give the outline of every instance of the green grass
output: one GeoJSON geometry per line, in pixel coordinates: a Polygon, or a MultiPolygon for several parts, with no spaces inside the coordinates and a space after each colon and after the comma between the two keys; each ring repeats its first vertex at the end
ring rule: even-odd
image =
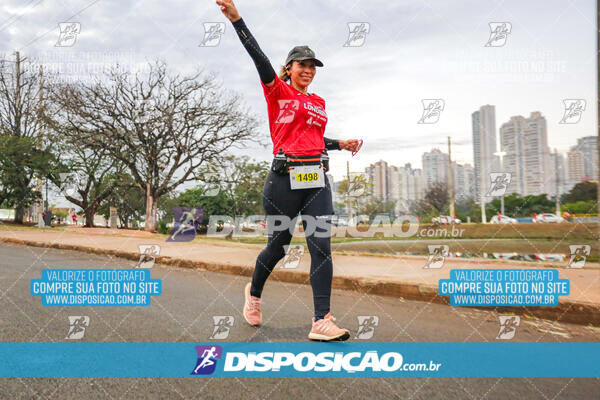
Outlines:
{"type": "MultiPolygon", "coordinates": [[[[594,223],[586,224],[560,223],[562,224],[516,224],[512,225],[472,224],[461,224],[454,228],[463,230],[461,237],[452,237],[452,227],[427,225],[420,225],[418,231],[433,229],[436,234],[434,237],[420,237],[416,235],[408,237],[385,237],[381,234],[376,237],[332,237],[332,249],[337,251],[382,254],[389,254],[411,252],[422,254],[428,254],[427,244],[442,243],[449,245],[451,252],[480,254],[486,252],[535,254],[536,253],[554,253],[569,254],[569,245],[578,244],[589,244],[592,248],[590,261],[597,260],[596,255],[600,253],[599,238],[599,225],[594,223]]],[[[222,245],[266,245],[267,236],[243,236],[235,235],[229,240],[222,237],[207,237],[199,234],[192,243],[200,243],[222,245]]],[[[41,229],[30,225],[19,225],[4,221],[0,225],[0,230],[32,230],[46,232],[66,231],[63,227],[45,228],[41,229]]],[[[302,233],[292,238],[291,244],[305,244],[306,240],[302,233]]],[[[167,239],[168,235],[154,233],[153,238],[163,241],[167,239]]],[[[362,226],[356,230],[366,233],[368,227],[362,226]]]]}
{"type": "MultiPolygon", "coordinates": [[[[453,253],[456,252],[472,254],[493,253],[513,253],[526,254],[547,253],[570,254],[569,244],[589,244],[591,247],[591,257],[587,258],[591,261],[597,259],[597,255],[600,249],[596,241],[572,243],[574,242],[540,239],[530,239],[526,240],[510,239],[489,240],[485,239],[474,239],[469,241],[451,240],[441,242],[449,246],[449,251],[453,253]]],[[[358,243],[336,244],[332,245],[332,249],[338,251],[351,251],[365,253],[378,253],[382,254],[407,253],[429,254],[427,245],[432,243],[425,240],[416,242],[397,241],[389,242],[377,242],[373,241],[358,243]]]]}
{"type": "Polygon", "coordinates": [[[0,230],[7,230],[30,231],[53,232],[60,231],[64,231],[63,227],[51,227],[39,228],[35,225],[31,224],[17,224],[10,222],[0,220],[0,230]]]}
{"type": "MultiPolygon", "coordinates": [[[[518,239],[522,240],[535,239],[541,239],[567,242],[586,241],[599,241],[599,233],[598,224],[593,223],[583,224],[562,223],[560,224],[516,224],[512,225],[472,224],[463,224],[455,226],[455,230],[462,230],[461,236],[457,237],[452,237],[452,227],[428,225],[420,225],[416,234],[408,237],[385,237],[382,233],[378,233],[376,237],[351,237],[346,233],[347,237],[332,236],[332,243],[344,243],[358,241],[401,240],[421,240],[428,241],[436,239],[444,240],[479,239],[518,239]],[[423,237],[417,236],[424,230],[425,236],[429,230],[436,235],[423,237]]],[[[236,234],[231,240],[243,243],[254,243],[259,244],[266,243],[266,236],[254,236],[244,237],[236,234]]],[[[305,239],[301,236],[293,238],[293,242],[302,243],[305,239]]],[[[359,226],[358,231],[365,234],[368,228],[359,226]]]]}

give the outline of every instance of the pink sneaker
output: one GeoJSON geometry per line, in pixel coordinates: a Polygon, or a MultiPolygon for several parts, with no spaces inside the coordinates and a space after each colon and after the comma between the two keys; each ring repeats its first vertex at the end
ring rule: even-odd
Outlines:
{"type": "Polygon", "coordinates": [[[335,319],[329,312],[323,319],[316,321],[314,317],[312,319],[312,328],[308,336],[309,339],[319,341],[344,341],[348,339],[350,335],[348,330],[340,328],[334,323],[335,319]]]}
{"type": "Polygon", "coordinates": [[[249,324],[253,326],[257,326],[261,324],[261,318],[262,320],[261,311],[261,299],[250,294],[251,283],[249,282],[245,287],[245,302],[243,312],[244,317],[249,324]]]}

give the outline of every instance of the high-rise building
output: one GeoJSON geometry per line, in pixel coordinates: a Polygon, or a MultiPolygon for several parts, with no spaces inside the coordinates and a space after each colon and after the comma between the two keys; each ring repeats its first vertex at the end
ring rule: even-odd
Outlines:
{"type": "Polygon", "coordinates": [[[523,196],[530,195],[549,194],[551,190],[550,167],[550,158],[547,140],[547,130],[546,119],[538,112],[531,112],[529,119],[522,116],[514,116],[500,127],[500,137],[501,149],[505,153],[503,164],[503,172],[508,172],[512,174],[510,184],[506,192],[508,194],[515,192],[523,196]]]}
{"type": "Polygon", "coordinates": [[[397,211],[403,208],[405,204],[399,204],[402,203],[401,198],[402,190],[401,186],[402,182],[401,173],[401,168],[394,166],[389,166],[388,170],[389,182],[389,200],[396,201],[396,209],[397,211]]]}
{"type": "MultiPolygon", "coordinates": [[[[408,192],[408,198],[412,201],[416,201],[421,200],[424,196],[426,187],[423,175],[422,169],[411,169],[411,176],[408,180],[408,186],[407,184],[408,192]]],[[[410,163],[406,165],[410,167],[410,163]]]]}
{"type": "Polygon", "coordinates": [[[449,158],[447,153],[442,153],[439,149],[435,148],[428,152],[424,153],[422,156],[422,161],[423,173],[425,181],[425,185],[429,186],[436,182],[448,182],[449,176],[449,158]]]}
{"type": "Polygon", "coordinates": [[[497,158],[494,154],[497,148],[496,141],[496,133],[495,106],[489,105],[484,105],[477,111],[472,114],[473,146],[474,171],[475,177],[475,195],[476,201],[486,200],[484,197],[490,182],[489,174],[497,169],[497,158]]]}
{"type": "MultiPolygon", "coordinates": [[[[449,168],[449,155],[435,148],[428,152],[424,153],[422,156],[424,191],[429,186],[435,182],[441,182],[447,185],[450,179],[449,168]]],[[[462,165],[452,161],[453,169],[455,200],[459,200],[465,198],[475,198],[475,187],[474,168],[469,164],[462,165]]]]}
{"type": "Polygon", "coordinates": [[[573,148],[567,153],[568,175],[568,189],[570,190],[573,186],[579,182],[583,181],[585,177],[585,157],[583,151],[573,148]]]}
{"type": "Polygon", "coordinates": [[[365,172],[369,180],[373,185],[372,189],[373,193],[372,194],[379,199],[387,202],[390,198],[390,180],[389,176],[388,165],[386,161],[380,160],[366,168],[365,172]]]}
{"type": "Polygon", "coordinates": [[[413,202],[420,200],[424,194],[425,185],[423,181],[422,171],[419,169],[413,169],[409,163],[402,167],[389,165],[383,160],[371,165],[365,169],[365,173],[372,184],[372,195],[382,200],[389,201],[395,201],[395,210],[396,214],[408,213],[413,202]]]}
{"type": "Polygon", "coordinates": [[[588,136],[577,139],[577,144],[570,150],[580,150],[583,154],[583,160],[584,168],[583,173],[584,175],[583,180],[598,180],[598,136],[588,136]]]}
{"type": "Polygon", "coordinates": [[[474,168],[470,164],[466,164],[462,165],[452,161],[453,167],[454,182],[455,200],[456,202],[467,199],[475,199],[475,185],[474,168]]]}
{"type": "Polygon", "coordinates": [[[413,169],[410,163],[408,163],[397,169],[398,185],[397,211],[400,213],[405,213],[409,212],[411,205],[415,202],[423,198],[424,194],[425,186],[423,175],[421,169],[413,169]]]}
{"type": "Polygon", "coordinates": [[[550,155],[550,170],[549,175],[547,178],[549,181],[549,196],[555,196],[557,192],[556,188],[558,183],[558,194],[566,193],[570,189],[569,184],[567,181],[567,170],[566,166],[565,157],[560,153],[556,152],[552,152],[550,155]]]}

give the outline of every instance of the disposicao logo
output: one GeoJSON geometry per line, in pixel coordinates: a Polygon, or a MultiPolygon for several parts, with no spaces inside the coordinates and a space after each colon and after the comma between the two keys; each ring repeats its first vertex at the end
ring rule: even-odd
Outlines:
{"type": "Polygon", "coordinates": [[[224,371],[254,371],[258,372],[275,371],[280,371],[282,367],[290,367],[299,372],[326,372],[330,371],[337,372],[344,371],[349,373],[369,371],[384,371],[389,372],[398,370],[402,366],[403,358],[401,354],[394,352],[387,352],[380,356],[377,351],[367,351],[366,353],[358,352],[350,352],[345,354],[341,352],[322,352],[318,353],[304,352],[296,354],[289,352],[268,352],[252,353],[228,352],[225,360],[224,371]]]}
{"type": "Polygon", "coordinates": [[[217,359],[220,359],[222,356],[222,347],[217,345],[211,346],[202,345],[200,346],[194,346],[197,352],[198,358],[197,363],[191,375],[206,375],[213,374],[217,365],[217,359]]]}
{"type": "Polygon", "coordinates": [[[231,351],[224,350],[223,346],[208,344],[194,346],[198,357],[196,365],[191,375],[202,376],[210,375],[219,376],[345,376],[353,374],[368,376],[375,374],[393,375],[408,372],[438,373],[442,364],[430,359],[419,362],[405,362],[402,354],[394,351],[384,351],[371,348],[367,350],[362,346],[351,346],[344,351],[324,351],[314,350],[307,346],[300,346],[292,344],[287,348],[274,344],[247,344],[237,343],[232,346],[231,351]]]}
{"type": "MultiPolygon", "coordinates": [[[[321,352],[317,353],[309,352],[302,352],[297,354],[290,352],[226,352],[223,372],[274,372],[288,369],[303,372],[313,371],[315,372],[342,371],[346,372],[383,371],[389,372],[399,370],[403,363],[403,358],[401,354],[394,352],[389,352],[379,355],[377,351],[372,350],[364,353],[360,352],[321,352]]],[[[222,347],[217,345],[195,346],[198,356],[197,364],[191,375],[206,375],[213,374],[217,365],[217,359],[221,359],[223,355],[222,347]]]]}

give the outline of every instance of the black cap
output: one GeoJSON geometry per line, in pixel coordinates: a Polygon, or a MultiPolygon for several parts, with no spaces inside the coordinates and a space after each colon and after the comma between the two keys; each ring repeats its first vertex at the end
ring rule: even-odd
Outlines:
{"type": "Polygon", "coordinates": [[[315,52],[305,45],[303,46],[297,46],[292,49],[288,54],[285,64],[286,66],[290,62],[294,60],[300,61],[309,59],[314,60],[316,66],[322,67],[323,63],[315,57],[315,52]]]}

